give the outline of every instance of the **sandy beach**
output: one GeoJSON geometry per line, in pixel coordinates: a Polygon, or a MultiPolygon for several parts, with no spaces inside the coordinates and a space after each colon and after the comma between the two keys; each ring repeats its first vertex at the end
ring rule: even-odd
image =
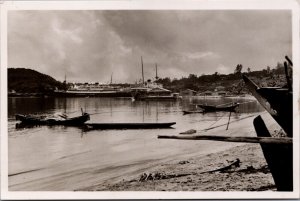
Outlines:
{"type": "Polygon", "coordinates": [[[151,174],[152,176],[159,175],[163,175],[167,178],[159,178],[147,179],[141,182],[142,174],[137,174],[130,177],[124,177],[121,181],[109,182],[79,190],[96,191],[264,191],[268,190],[272,191],[276,190],[272,176],[268,168],[260,147],[259,145],[253,144],[245,144],[224,151],[203,156],[186,158],[186,160],[179,160],[175,159],[144,171],[147,175],[151,174]],[[238,158],[240,161],[240,167],[234,167],[226,171],[222,172],[221,171],[209,172],[228,165],[228,161],[233,161],[238,158]]]}
{"type": "MultiPolygon", "coordinates": [[[[236,143],[235,145],[224,150],[204,155],[199,155],[195,152],[188,155],[180,155],[171,159],[163,161],[156,165],[139,171],[133,172],[129,175],[124,175],[115,179],[108,180],[100,184],[77,190],[90,191],[276,191],[276,187],[259,144],[243,143],[236,143]],[[240,161],[239,166],[234,166],[224,171],[216,171],[219,169],[227,166],[237,159],[240,161]]],[[[271,131],[276,134],[278,127],[267,113],[262,115],[268,124],[271,131]]],[[[238,125],[233,125],[231,135],[238,135],[238,125]]],[[[252,131],[247,134],[250,136],[256,134],[252,131]]]]}

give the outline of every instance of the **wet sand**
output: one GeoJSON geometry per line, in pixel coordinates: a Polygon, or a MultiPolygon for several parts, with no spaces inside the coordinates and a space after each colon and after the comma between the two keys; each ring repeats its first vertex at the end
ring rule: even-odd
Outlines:
{"type": "Polygon", "coordinates": [[[149,179],[140,182],[141,174],[137,174],[131,177],[124,177],[123,181],[109,182],[79,190],[96,191],[178,191],[264,191],[268,190],[272,191],[276,190],[272,176],[268,168],[259,145],[250,144],[246,144],[220,152],[206,155],[206,156],[186,158],[186,160],[173,160],[152,168],[145,170],[144,173],[154,175],[158,173],[171,178],[149,179]],[[214,172],[208,172],[228,165],[228,161],[232,161],[239,158],[240,162],[240,167],[235,167],[223,172],[218,171],[214,172]]]}
{"type": "MultiPolygon", "coordinates": [[[[243,143],[238,143],[231,147],[225,150],[203,155],[197,155],[197,153],[193,153],[184,156],[182,155],[162,162],[158,165],[134,172],[129,175],[125,175],[102,183],[77,190],[90,191],[276,191],[276,187],[259,144],[243,143]],[[238,167],[234,166],[225,171],[213,171],[226,166],[237,159],[241,160],[238,167]]],[[[279,127],[268,114],[263,114],[265,122],[269,124],[270,131],[277,131],[279,127]]],[[[231,132],[232,135],[238,135],[238,130],[234,130],[235,126],[231,129],[236,132],[231,132]]],[[[253,132],[247,134],[253,136],[253,132]]]]}

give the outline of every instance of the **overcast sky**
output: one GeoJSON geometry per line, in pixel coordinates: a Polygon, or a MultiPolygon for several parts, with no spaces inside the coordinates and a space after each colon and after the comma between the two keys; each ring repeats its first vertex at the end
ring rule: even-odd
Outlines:
{"type": "Polygon", "coordinates": [[[245,70],[249,67],[253,70],[260,70],[269,66],[273,67],[287,55],[291,56],[292,49],[291,16],[290,11],[232,11],[225,11],[8,11],[8,67],[21,67],[30,68],[49,75],[61,81],[66,73],[68,81],[95,82],[108,83],[113,72],[113,82],[134,82],[141,78],[141,64],[140,57],[143,55],[145,76],[146,80],[155,78],[155,63],[157,63],[159,77],[181,78],[186,77],[190,74],[210,74],[217,72],[224,74],[232,73],[237,64],[242,64],[245,70]]]}

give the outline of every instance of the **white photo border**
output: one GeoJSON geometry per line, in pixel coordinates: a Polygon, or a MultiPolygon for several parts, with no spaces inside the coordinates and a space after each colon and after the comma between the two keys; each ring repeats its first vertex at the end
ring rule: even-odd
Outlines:
{"type": "Polygon", "coordinates": [[[27,199],[125,199],[272,199],[299,198],[299,121],[299,79],[300,75],[299,68],[299,21],[299,4],[294,0],[197,0],[117,0],[105,0],[101,1],[0,1],[1,11],[1,106],[0,110],[1,116],[1,199],[14,199],[18,200],[27,199]],[[242,192],[238,191],[224,192],[184,192],[180,191],[176,192],[128,191],[112,192],[108,191],[94,192],[38,191],[8,191],[8,157],[7,104],[7,13],[12,10],[16,11],[19,10],[291,10],[292,14],[292,50],[294,67],[293,68],[293,83],[294,87],[293,100],[293,126],[294,135],[293,140],[294,192],[242,192]]]}

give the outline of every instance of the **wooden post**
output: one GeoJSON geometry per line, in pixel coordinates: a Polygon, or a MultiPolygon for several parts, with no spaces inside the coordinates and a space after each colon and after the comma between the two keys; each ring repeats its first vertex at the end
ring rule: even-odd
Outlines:
{"type": "MultiPolygon", "coordinates": [[[[262,149],[269,168],[271,172],[276,186],[278,191],[293,191],[293,147],[292,143],[290,144],[260,144],[262,149]]],[[[253,123],[258,137],[267,137],[272,138],[264,122],[260,116],[255,118],[253,123]]]]}
{"type": "Polygon", "coordinates": [[[229,119],[227,125],[226,131],[227,129],[228,131],[229,124],[230,122],[231,112],[230,110],[229,119]]]}

